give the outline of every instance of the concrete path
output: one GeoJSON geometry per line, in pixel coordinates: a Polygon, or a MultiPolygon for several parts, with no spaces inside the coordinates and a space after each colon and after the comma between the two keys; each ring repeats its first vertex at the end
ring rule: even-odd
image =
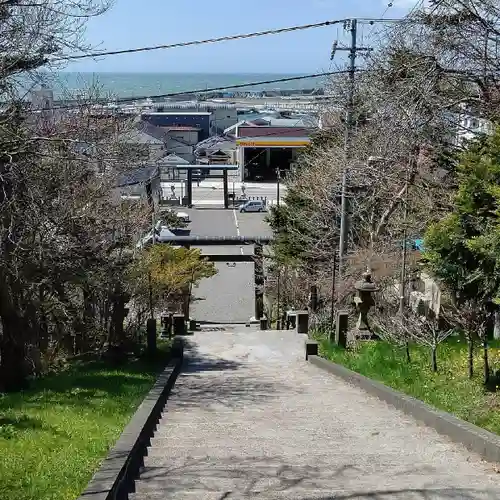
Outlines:
{"type": "Polygon", "coordinates": [[[190,339],[189,360],[186,370],[180,375],[155,436],[133,499],[256,499],[445,500],[466,499],[491,500],[500,498],[500,476],[494,472],[494,467],[382,402],[303,361],[303,338],[291,332],[262,332],[241,329],[237,331],[199,333],[190,339]]]}
{"type": "MultiPolygon", "coordinates": [[[[199,321],[222,323],[246,323],[255,313],[254,272],[254,263],[216,263],[218,271],[216,276],[201,281],[200,286],[193,289],[193,294],[196,299],[191,306],[191,317],[199,321]]],[[[249,213],[241,214],[234,210],[186,210],[189,214],[192,221],[190,227],[192,236],[271,236],[271,231],[265,220],[266,214],[256,213],[249,213]]],[[[235,255],[248,254],[252,255],[254,251],[253,245],[225,245],[200,247],[204,255],[216,254],[235,255]]]]}

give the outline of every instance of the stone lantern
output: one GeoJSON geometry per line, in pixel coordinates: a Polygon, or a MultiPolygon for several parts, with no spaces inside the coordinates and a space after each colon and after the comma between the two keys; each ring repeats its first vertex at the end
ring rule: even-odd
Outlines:
{"type": "Polygon", "coordinates": [[[372,338],[373,335],[367,317],[369,311],[374,304],[373,293],[380,289],[372,282],[371,272],[368,269],[363,275],[360,281],[356,282],[355,287],[357,294],[354,300],[358,314],[359,314],[355,329],[352,333],[358,338],[372,338]]]}

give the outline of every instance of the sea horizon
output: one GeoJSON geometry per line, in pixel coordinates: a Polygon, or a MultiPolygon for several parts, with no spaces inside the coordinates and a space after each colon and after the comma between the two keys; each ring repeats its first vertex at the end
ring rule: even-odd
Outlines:
{"type": "MultiPolygon", "coordinates": [[[[96,96],[110,98],[128,98],[153,96],[170,93],[195,92],[201,92],[211,88],[220,88],[250,84],[261,81],[277,80],[281,78],[300,77],[305,75],[298,73],[234,73],[174,72],[79,72],[60,71],[62,72],[40,72],[36,81],[37,85],[45,84],[53,90],[56,98],[62,97],[70,98],[79,94],[87,94],[91,92],[96,96]]],[[[308,78],[296,80],[243,87],[234,90],[253,90],[257,92],[265,90],[304,89],[310,89],[322,86],[325,78],[308,78]]]]}

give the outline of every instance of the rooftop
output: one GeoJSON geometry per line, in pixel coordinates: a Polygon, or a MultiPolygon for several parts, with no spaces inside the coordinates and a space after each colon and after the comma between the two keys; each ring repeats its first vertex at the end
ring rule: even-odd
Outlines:
{"type": "Polygon", "coordinates": [[[186,160],[172,153],[162,158],[158,161],[158,166],[165,165],[185,165],[183,164],[189,165],[189,161],[186,160]]]}
{"type": "Polygon", "coordinates": [[[316,128],[318,125],[318,120],[311,116],[302,116],[294,118],[277,118],[270,116],[264,116],[252,120],[253,124],[260,126],[285,127],[307,127],[316,128]]]}
{"type": "Polygon", "coordinates": [[[150,167],[141,167],[132,169],[120,175],[116,183],[116,187],[122,187],[127,186],[134,185],[146,182],[157,176],[159,172],[156,166],[150,167]]]}
{"type": "Polygon", "coordinates": [[[291,143],[310,143],[311,139],[307,136],[299,137],[293,137],[271,136],[262,136],[258,137],[254,137],[238,138],[235,143],[240,146],[240,143],[267,143],[278,144],[282,143],[286,145],[286,144],[291,143]]]}
{"type": "Polygon", "coordinates": [[[235,142],[231,138],[227,138],[222,136],[212,136],[198,143],[195,148],[195,153],[199,154],[208,150],[230,150],[235,148],[235,142]]]}
{"type": "Polygon", "coordinates": [[[202,129],[198,127],[186,126],[169,126],[167,127],[159,127],[163,130],[168,133],[168,132],[173,131],[194,131],[198,132],[202,129]]]}
{"type": "Polygon", "coordinates": [[[196,112],[192,111],[186,112],[188,111],[176,111],[172,112],[144,112],[143,115],[152,116],[162,116],[167,115],[165,116],[186,115],[204,115],[204,116],[213,114],[211,112],[207,112],[197,111],[196,112]]]}

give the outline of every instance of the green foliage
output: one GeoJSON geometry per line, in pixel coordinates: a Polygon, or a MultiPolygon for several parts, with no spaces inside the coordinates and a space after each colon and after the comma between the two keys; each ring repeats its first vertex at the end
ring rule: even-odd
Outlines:
{"type": "MultiPolygon", "coordinates": [[[[500,414],[497,409],[500,402],[500,393],[485,393],[480,377],[468,378],[467,361],[467,346],[463,338],[453,337],[441,344],[438,356],[440,369],[437,374],[432,371],[426,347],[415,345],[411,345],[412,361],[411,365],[406,362],[404,348],[381,341],[362,342],[356,352],[348,351],[332,344],[327,340],[320,338],[320,355],[372,379],[379,381],[395,389],[419,399],[437,408],[453,414],[458,417],[500,435],[500,414]]],[[[491,351],[494,366],[499,369],[500,357],[500,349],[492,346],[491,351]]],[[[476,353],[475,363],[481,367],[482,359],[480,353],[476,353]]]]}
{"type": "Polygon", "coordinates": [[[274,239],[272,243],[274,258],[279,264],[295,266],[294,264],[317,260],[317,255],[310,255],[311,243],[322,237],[321,227],[311,223],[312,219],[320,213],[320,209],[302,194],[300,188],[290,183],[286,194],[283,199],[285,203],[279,207],[272,207],[268,217],[268,221],[273,231],[274,239]]]}
{"type": "Polygon", "coordinates": [[[454,209],[446,218],[429,227],[425,237],[424,263],[460,300],[475,300],[479,302],[497,301],[500,291],[500,128],[494,134],[490,137],[480,139],[471,144],[468,150],[462,154],[457,168],[459,184],[457,193],[454,200],[454,209]]]}
{"type": "Polygon", "coordinates": [[[133,413],[155,381],[158,372],[164,367],[166,359],[164,350],[163,356],[153,361],[138,358],[118,367],[94,360],[72,362],[67,371],[35,381],[29,391],[0,396],[0,499],[5,500],[73,500],[82,492],[109,450],[114,444],[133,413]]]}
{"type": "Polygon", "coordinates": [[[153,294],[153,300],[156,307],[163,308],[168,307],[169,302],[177,296],[185,291],[187,287],[196,285],[201,279],[211,277],[217,272],[214,264],[209,262],[201,256],[201,251],[197,249],[175,248],[170,245],[158,244],[151,246],[142,252],[139,257],[131,266],[129,276],[134,296],[143,302],[149,300],[150,284],[153,294]]]}

